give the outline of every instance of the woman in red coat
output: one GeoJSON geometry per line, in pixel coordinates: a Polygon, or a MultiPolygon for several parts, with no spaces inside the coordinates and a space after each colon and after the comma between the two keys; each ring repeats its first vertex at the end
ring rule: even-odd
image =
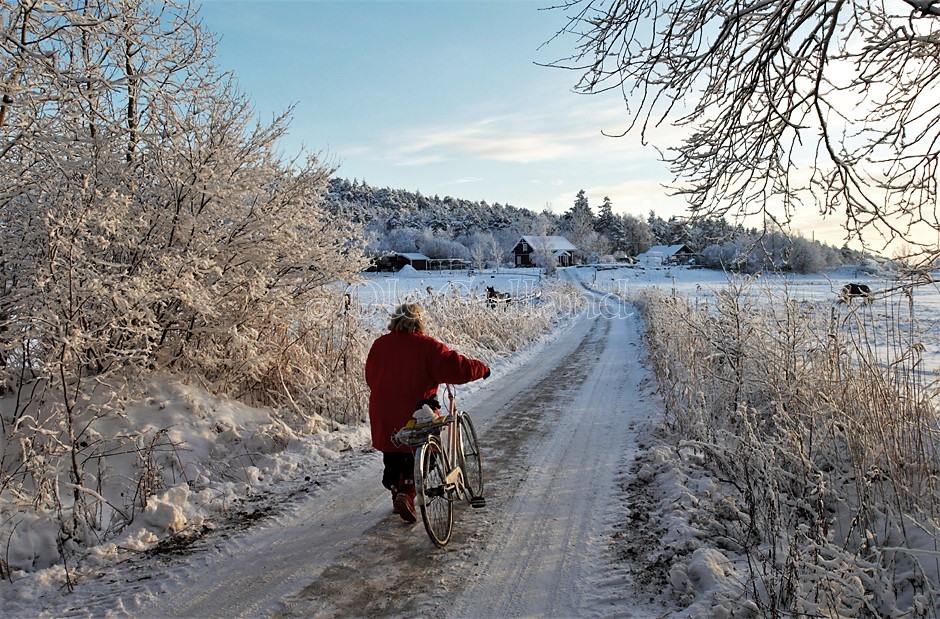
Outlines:
{"type": "Polygon", "coordinates": [[[461,384],[489,376],[490,370],[483,362],[469,358],[449,349],[446,345],[426,335],[422,307],[416,303],[406,303],[399,306],[392,315],[388,333],[380,337],[373,343],[366,361],[365,376],[370,390],[369,411],[373,446],[384,454],[383,486],[391,491],[394,509],[405,521],[416,522],[416,514],[414,505],[415,491],[413,475],[414,455],[408,446],[394,446],[391,437],[409,421],[422,402],[436,396],[440,383],[461,384]]]}

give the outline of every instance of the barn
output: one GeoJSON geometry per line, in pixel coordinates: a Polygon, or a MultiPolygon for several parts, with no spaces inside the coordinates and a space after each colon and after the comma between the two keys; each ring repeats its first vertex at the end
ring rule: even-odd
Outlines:
{"type": "Polygon", "coordinates": [[[368,270],[381,272],[386,271],[396,272],[401,270],[404,266],[408,265],[417,270],[429,270],[430,258],[421,253],[405,253],[391,252],[374,259],[373,264],[368,270]]]}

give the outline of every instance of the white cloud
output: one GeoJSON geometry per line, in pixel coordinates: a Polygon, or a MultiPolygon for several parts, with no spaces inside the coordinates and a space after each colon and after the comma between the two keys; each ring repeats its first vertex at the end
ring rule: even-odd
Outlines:
{"type": "Polygon", "coordinates": [[[392,154],[395,159],[419,157],[440,160],[461,160],[471,158],[506,162],[531,163],[563,159],[576,155],[575,145],[568,143],[563,135],[522,129],[511,118],[485,118],[467,126],[440,128],[434,129],[416,128],[395,137],[396,147],[392,154]]]}
{"type": "Polygon", "coordinates": [[[355,152],[369,151],[371,158],[399,165],[410,166],[470,160],[522,164],[548,163],[587,160],[601,156],[625,161],[637,157],[647,160],[655,159],[655,152],[648,146],[641,145],[638,133],[619,138],[610,137],[601,132],[611,127],[614,133],[625,128],[625,109],[608,103],[596,104],[586,100],[584,106],[542,106],[538,113],[491,111],[483,117],[450,119],[446,124],[420,125],[386,134],[377,143],[355,147],[355,152]]]}
{"type": "Polygon", "coordinates": [[[396,165],[408,167],[418,167],[438,163],[445,161],[445,158],[439,155],[430,154],[415,156],[410,156],[407,154],[403,154],[399,157],[395,157],[395,161],[396,165]]]}

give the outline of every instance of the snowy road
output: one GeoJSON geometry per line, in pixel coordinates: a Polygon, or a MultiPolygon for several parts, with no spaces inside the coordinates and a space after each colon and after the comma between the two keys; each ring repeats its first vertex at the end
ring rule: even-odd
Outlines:
{"type": "MultiPolygon", "coordinates": [[[[407,525],[390,512],[390,500],[380,485],[380,459],[374,452],[357,455],[331,477],[324,477],[315,491],[283,509],[278,516],[165,565],[163,574],[124,579],[113,598],[82,609],[72,608],[74,614],[188,617],[276,616],[281,617],[399,616],[505,617],[510,616],[597,616],[652,617],[664,614],[631,580],[630,567],[613,552],[611,541],[615,526],[624,520],[623,476],[636,452],[636,432],[655,412],[647,371],[641,367],[640,325],[629,309],[611,305],[602,316],[582,318],[510,375],[495,376],[459,403],[474,417],[483,447],[487,507],[477,511],[461,504],[456,511],[455,535],[446,549],[436,549],[428,539],[421,524],[407,525]]],[[[595,306],[620,303],[598,297],[595,306]]]]}

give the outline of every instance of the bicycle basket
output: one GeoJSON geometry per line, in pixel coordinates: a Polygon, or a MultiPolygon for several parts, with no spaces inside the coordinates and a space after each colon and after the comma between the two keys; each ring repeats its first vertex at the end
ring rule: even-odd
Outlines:
{"type": "Polygon", "coordinates": [[[413,419],[408,422],[405,427],[401,429],[392,436],[392,443],[398,445],[404,445],[416,447],[424,443],[429,435],[439,435],[442,430],[451,419],[451,416],[441,416],[432,422],[426,423],[418,423],[413,419]]]}

